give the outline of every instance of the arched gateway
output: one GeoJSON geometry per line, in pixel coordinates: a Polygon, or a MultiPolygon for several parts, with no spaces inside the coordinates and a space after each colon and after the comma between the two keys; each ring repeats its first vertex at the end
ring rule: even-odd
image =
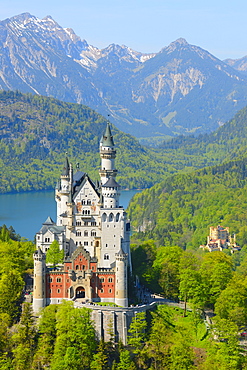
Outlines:
{"type": "Polygon", "coordinates": [[[80,286],[81,287],[77,287],[76,290],[75,298],[77,299],[78,298],[85,298],[85,290],[84,288],[80,286]]]}

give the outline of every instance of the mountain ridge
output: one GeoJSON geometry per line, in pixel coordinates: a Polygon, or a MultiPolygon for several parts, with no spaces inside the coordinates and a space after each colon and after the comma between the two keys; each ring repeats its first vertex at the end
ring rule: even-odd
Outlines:
{"type": "Polygon", "coordinates": [[[50,16],[40,19],[27,12],[0,22],[0,52],[2,56],[0,63],[0,88],[51,96],[67,102],[75,102],[89,106],[105,116],[111,114],[111,119],[118,128],[137,137],[201,133],[213,131],[232,117],[236,112],[247,104],[247,76],[199,47],[190,44],[183,38],[178,39],[157,53],[145,54],[137,52],[126,46],[112,44],[101,50],[78,37],[71,28],[63,28],[50,16]]]}

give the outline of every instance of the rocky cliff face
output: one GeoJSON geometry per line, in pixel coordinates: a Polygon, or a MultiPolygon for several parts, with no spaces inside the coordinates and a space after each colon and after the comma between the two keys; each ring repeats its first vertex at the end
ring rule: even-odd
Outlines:
{"type": "Polygon", "coordinates": [[[196,133],[207,132],[215,129],[229,119],[247,103],[247,79],[246,75],[232,68],[229,62],[222,62],[201,48],[189,44],[183,39],[177,40],[156,54],[142,54],[127,47],[113,44],[102,50],[90,45],[75,34],[72,29],[60,27],[49,15],[42,20],[26,13],[0,22],[0,88],[53,96],[61,100],[85,104],[105,115],[110,114],[113,122],[122,130],[138,137],[182,133],[196,133]]]}

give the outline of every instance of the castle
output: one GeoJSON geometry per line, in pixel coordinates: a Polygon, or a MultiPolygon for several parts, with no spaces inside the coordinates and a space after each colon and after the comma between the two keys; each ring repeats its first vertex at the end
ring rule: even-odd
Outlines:
{"type": "Polygon", "coordinates": [[[230,234],[229,227],[223,227],[219,225],[215,227],[210,227],[210,234],[207,238],[207,244],[205,245],[200,246],[200,248],[206,250],[210,252],[217,251],[223,251],[223,249],[228,249],[233,253],[242,249],[236,244],[236,236],[234,233],[233,238],[230,234]]]}
{"type": "Polygon", "coordinates": [[[115,165],[116,152],[109,122],[100,142],[101,167],[99,171],[101,181],[94,184],[87,174],[78,170],[74,175],[73,168],[66,157],[62,173],[56,187],[55,198],[57,205],[57,217],[56,224],[49,216],[43,224],[40,230],[36,235],[36,243],[37,249],[34,255],[34,276],[33,309],[37,313],[41,308],[51,304],[56,304],[64,300],[78,300],[86,302],[112,302],[123,307],[128,307],[127,280],[127,269],[131,270],[130,247],[130,225],[123,207],[119,206],[120,186],[115,179],[117,172],[115,165]],[[56,240],[59,244],[59,248],[64,251],[64,261],[55,267],[46,262],[46,253],[51,245],[56,240]]]}

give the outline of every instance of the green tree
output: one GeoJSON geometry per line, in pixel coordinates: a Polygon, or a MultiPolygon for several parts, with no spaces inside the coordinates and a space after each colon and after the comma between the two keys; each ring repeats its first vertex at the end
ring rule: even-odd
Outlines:
{"type": "Polygon", "coordinates": [[[73,353],[74,357],[73,360],[73,364],[76,364],[78,355],[80,356],[80,366],[78,370],[89,368],[93,353],[96,347],[95,332],[93,324],[90,317],[90,310],[86,308],[82,308],[78,309],[73,307],[73,302],[67,301],[69,302],[64,302],[58,306],[56,317],[57,322],[56,327],[56,339],[54,347],[54,352],[51,363],[51,370],[61,370],[65,365],[65,361],[69,361],[68,353],[73,353]],[[67,349],[71,347],[75,349],[72,351],[67,349]]]}
{"type": "Polygon", "coordinates": [[[51,244],[47,252],[46,257],[46,262],[51,264],[55,267],[58,263],[62,263],[64,258],[64,253],[63,248],[61,251],[59,245],[59,244],[57,240],[54,240],[51,244]]]}
{"type": "Polygon", "coordinates": [[[203,307],[206,300],[205,286],[199,270],[200,268],[200,262],[197,257],[193,254],[189,252],[184,252],[182,256],[181,256],[179,268],[180,280],[179,290],[180,292],[180,298],[184,300],[185,304],[184,311],[185,316],[186,314],[186,305],[187,301],[191,302],[195,309],[203,307]]]}
{"type": "Polygon", "coordinates": [[[93,356],[93,360],[92,360],[90,368],[93,370],[107,370],[108,368],[108,361],[106,345],[102,339],[101,339],[97,349],[97,351],[93,356]]]}
{"type": "Polygon", "coordinates": [[[171,347],[170,352],[170,360],[171,362],[169,368],[171,370],[187,370],[194,369],[194,355],[193,351],[190,346],[188,339],[186,336],[186,333],[178,333],[178,334],[174,336],[174,343],[171,347]]]}
{"type": "Polygon", "coordinates": [[[50,364],[54,350],[54,346],[56,338],[56,319],[57,305],[50,305],[43,309],[40,319],[39,317],[38,328],[39,333],[37,349],[34,356],[33,363],[33,369],[39,370],[49,368],[50,364]]]}
{"type": "Polygon", "coordinates": [[[235,323],[239,328],[242,326],[247,325],[247,281],[242,279],[242,277],[235,274],[232,280],[228,284],[226,288],[222,291],[220,295],[217,299],[215,306],[215,312],[218,318],[227,320],[235,323]]]}
{"type": "Polygon", "coordinates": [[[17,332],[12,336],[13,350],[14,357],[13,360],[14,368],[20,370],[26,370],[31,368],[32,360],[35,351],[36,343],[36,329],[34,325],[34,320],[32,315],[32,311],[31,304],[27,303],[23,303],[23,309],[20,322],[17,326],[17,332]]]}
{"type": "Polygon", "coordinates": [[[128,333],[129,333],[128,338],[128,345],[132,347],[132,352],[136,355],[138,366],[140,366],[141,362],[141,356],[142,350],[144,346],[146,337],[146,329],[147,327],[146,316],[145,312],[137,312],[133,318],[132,319],[128,333]]]}
{"type": "Polygon", "coordinates": [[[12,321],[15,320],[20,312],[20,308],[21,296],[24,285],[24,282],[19,271],[15,270],[10,270],[9,272],[2,274],[0,281],[0,292],[1,290],[0,299],[0,313],[5,313],[9,315],[12,321]]]}
{"type": "Polygon", "coordinates": [[[148,339],[145,344],[144,350],[147,357],[152,367],[157,370],[161,370],[165,369],[169,366],[170,360],[170,347],[172,343],[172,333],[175,329],[175,326],[173,322],[171,313],[169,309],[165,306],[158,306],[156,311],[151,313],[152,317],[151,327],[148,339]]]}
{"type": "Polygon", "coordinates": [[[226,287],[228,283],[231,279],[233,275],[233,267],[231,257],[222,252],[216,252],[212,253],[207,253],[203,258],[200,271],[201,276],[207,288],[208,303],[214,304],[221,293],[226,287]]]}
{"type": "Polygon", "coordinates": [[[120,352],[120,360],[118,364],[117,365],[116,369],[119,370],[136,370],[136,367],[134,363],[131,359],[130,352],[128,350],[124,350],[120,352]]]}
{"type": "Polygon", "coordinates": [[[162,289],[162,293],[165,297],[177,299],[179,294],[179,262],[184,250],[177,246],[172,246],[170,247],[160,247],[157,252],[156,258],[154,262],[153,267],[155,270],[159,271],[158,277],[159,284],[162,289]]]}

